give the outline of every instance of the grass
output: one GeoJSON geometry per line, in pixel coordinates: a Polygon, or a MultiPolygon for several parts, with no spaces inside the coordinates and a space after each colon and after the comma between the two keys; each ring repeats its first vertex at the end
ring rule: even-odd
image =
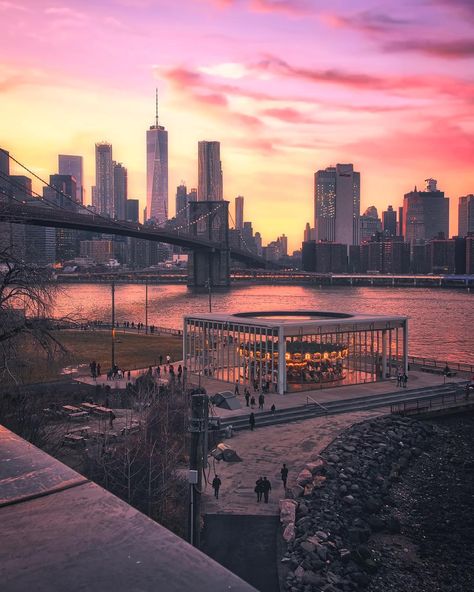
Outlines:
{"type": "MultiPolygon", "coordinates": [[[[148,335],[128,333],[121,333],[118,329],[115,336],[115,361],[120,368],[129,369],[144,368],[150,365],[156,365],[159,361],[160,354],[166,360],[166,355],[170,355],[172,360],[182,360],[182,338],[169,335],[148,335]]],[[[102,371],[106,371],[111,365],[111,331],[83,331],[63,330],[55,333],[55,336],[69,352],[71,364],[88,364],[93,360],[101,364],[102,371]]]]}
{"type": "MultiPolygon", "coordinates": [[[[23,344],[21,356],[13,370],[16,377],[24,384],[52,381],[65,377],[62,371],[65,367],[87,365],[83,373],[89,372],[89,364],[93,360],[101,364],[101,372],[107,372],[111,365],[111,331],[99,330],[93,331],[61,330],[54,332],[54,336],[67,350],[66,355],[59,355],[53,360],[47,360],[44,352],[37,348],[33,349],[32,344],[23,344]]],[[[129,333],[121,333],[118,329],[115,338],[115,357],[116,363],[121,369],[130,370],[138,368],[144,368],[158,363],[160,354],[165,360],[168,353],[173,361],[182,360],[182,338],[170,335],[149,335],[129,333]]]]}

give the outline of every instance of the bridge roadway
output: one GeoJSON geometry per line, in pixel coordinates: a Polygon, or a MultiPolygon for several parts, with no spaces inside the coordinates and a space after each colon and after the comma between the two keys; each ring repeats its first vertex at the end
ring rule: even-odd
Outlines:
{"type": "MultiPolygon", "coordinates": [[[[14,204],[10,202],[0,202],[0,221],[27,225],[66,228],[124,236],[176,245],[188,249],[195,250],[222,251],[222,245],[187,233],[151,227],[137,223],[111,220],[93,213],[87,214],[82,214],[71,211],[56,209],[42,205],[14,204]]],[[[232,259],[236,260],[255,267],[266,267],[266,260],[244,249],[230,248],[229,252],[232,259]]]]}

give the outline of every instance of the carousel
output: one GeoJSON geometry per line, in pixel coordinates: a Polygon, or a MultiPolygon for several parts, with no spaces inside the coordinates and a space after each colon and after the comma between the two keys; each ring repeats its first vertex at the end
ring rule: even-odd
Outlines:
{"type": "MultiPolygon", "coordinates": [[[[344,362],[349,353],[347,345],[336,343],[322,343],[298,341],[289,341],[286,346],[285,362],[286,368],[287,382],[295,384],[304,383],[324,383],[338,381],[345,379],[344,362]]],[[[242,344],[239,349],[239,353],[245,362],[243,366],[245,378],[260,380],[260,368],[278,367],[278,346],[270,353],[266,345],[261,352],[259,344],[242,344]]]]}

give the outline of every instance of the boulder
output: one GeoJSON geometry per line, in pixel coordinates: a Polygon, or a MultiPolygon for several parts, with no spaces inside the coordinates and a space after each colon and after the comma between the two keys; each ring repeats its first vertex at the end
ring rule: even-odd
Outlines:
{"type": "Polygon", "coordinates": [[[295,526],[293,522],[289,522],[291,523],[287,524],[283,532],[283,538],[287,543],[295,539],[295,526]]]}
{"type": "Polygon", "coordinates": [[[280,521],[283,525],[287,525],[291,522],[295,523],[295,518],[297,503],[293,500],[288,499],[284,499],[279,501],[280,517],[280,521]]]}
{"type": "Polygon", "coordinates": [[[298,485],[303,486],[307,484],[312,482],[312,477],[313,479],[312,473],[307,469],[303,469],[299,474],[297,477],[296,481],[298,485]]]}

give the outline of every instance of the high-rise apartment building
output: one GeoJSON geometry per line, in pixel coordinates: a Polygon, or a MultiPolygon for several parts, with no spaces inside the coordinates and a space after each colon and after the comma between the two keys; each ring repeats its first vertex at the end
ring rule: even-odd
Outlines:
{"type": "Polygon", "coordinates": [[[114,177],[112,153],[112,145],[105,142],[95,144],[96,170],[96,182],[92,197],[93,197],[92,203],[96,212],[113,218],[115,214],[114,209],[114,177]]]}
{"type": "Polygon", "coordinates": [[[186,210],[188,202],[188,196],[186,184],[182,183],[176,188],[176,203],[175,201],[176,216],[181,218],[186,215],[186,210]]]}
{"type": "Polygon", "coordinates": [[[360,216],[359,223],[359,242],[362,243],[370,241],[373,236],[382,231],[382,223],[378,216],[378,212],[375,206],[371,206],[360,216]]]}
{"type": "Polygon", "coordinates": [[[244,196],[237,196],[235,199],[235,228],[238,230],[242,230],[244,221],[244,196]]]}
{"type": "Polygon", "coordinates": [[[474,233],[474,194],[470,194],[459,198],[458,209],[458,236],[462,237],[466,237],[470,233],[474,233]]]}
{"type": "Polygon", "coordinates": [[[188,196],[188,203],[191,202],[197,201],[197,188],[193,188],[189,191],[188,196]]]}
{"type": "Polygon", "coordinates": [[[163,125],[159,125],[158,110],[158,99],[156,94],[156,100],[155,123],[147,130],[146,135],[147,167],[147,196],[146,219],[151,221],[158,225],[163,225],[168,219],[168,133],[163,125]]]}
{"type": "Polygon", "coordinates": [[[114,178],[114,217],[118,220],[125,220],[127,212],[126,211],[128,195],[128,178],[127,169],[120,163],[116,163],[115,160],[113,164],[114,178]]]}
{"type": "Polygon", "coordinates": [[[219,201],[223,200],[223,180],[222,167],[220,157],[220,143],[216,141],[200,141],[198,144],[198,201],[219,201]]]}
{"type": "Polygon", "coordinates": [[[316,237],[318,241],[329,241],[349,245],[358,243],[360,207],[360,173],[353,171],[353,164],[337,164],[336,167],[329,167],[324,170],[316,171],[314,179],[314,204],[316,237]]]}
{"type": "Polygon", "coordinates": [[[83,156],[67,155],[60,155],[58,157],[58,171],[60,175],[69,175],[75,178],[76,184],[76,201],[83,205],[84,203],[83,169],[83,156]]]}
{"type": "Polygon", "coordinates": [[[426,179],[426,191],[418,191],[415,186],[415,190],[404,195],[403,216],[403,235],[406,241],[412,244],[420,242],[428,241],[441,235],[445,238],[449,238],[449,198],[444,197],[444,192],[437,189],[437,181],[433,179],[426,179]]]}
{"type": "Polygon", "coordinates": [[[127,199],[126,206],[126,217],[127,221],[135,222],[139,222],[139,199],[127,199]]]}
{"type": "Polygon", "coordinates": [[[397,236],[397,213],[390,204],[386,211],[382,211],[382,219],[383,231],[385,236],[392,237],[397,236]]]}

